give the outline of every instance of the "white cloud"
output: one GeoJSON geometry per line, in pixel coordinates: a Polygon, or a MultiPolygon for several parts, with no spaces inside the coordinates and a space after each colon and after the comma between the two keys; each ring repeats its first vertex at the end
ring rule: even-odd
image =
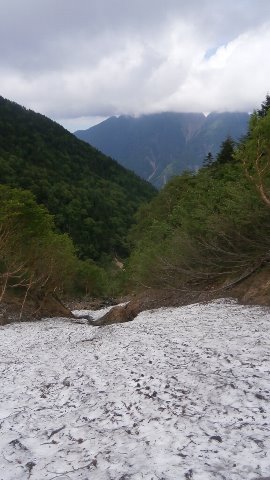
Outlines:
{"type": "Polygon", "coordinates": [[[183,111],[238,110],[249,111],[260,104],[269,89],[270,67],[267,57],[270,47],[270,1],[260,0],[260,8],[252,0],[220,0],[217,4],[209,0],[169,1],[154,0],[130,2],[122,0],[81,0],[75,4],[72,0],[54,2],[39,0],[11,1],[0,0],[1,15],[0,24],[0,94],[61,121],[67,125],[81,125],[82,117],[104,117],[115,114],[136,114],[169,110],[183,111]]]}

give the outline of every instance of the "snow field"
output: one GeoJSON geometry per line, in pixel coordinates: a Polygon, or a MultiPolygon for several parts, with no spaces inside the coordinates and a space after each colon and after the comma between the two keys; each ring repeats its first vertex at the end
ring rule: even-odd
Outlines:
{"type": "MultiPolygon", "coordinates": [[[[0,400],[0,480],[142,480],[257,480],[270,475],[270,309],[241,306],[231,301],[222,300],[206,304],[197,304],[184,307],[160,309],[141,313],[132,323],[93,328],[83,322],[60,319],[10,325],[0,328],[0,361],[1,377],[0,400]]],[[[99,313],[88,312],[98,318],[99,313]]]]}

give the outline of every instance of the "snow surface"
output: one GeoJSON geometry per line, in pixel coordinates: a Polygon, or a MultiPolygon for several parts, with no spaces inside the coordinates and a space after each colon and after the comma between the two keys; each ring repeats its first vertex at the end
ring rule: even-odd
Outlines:
{"type": "MultiPolygon", "coordinates": [[[[113,307],[114,306],[107,306],[109,307],[105,307],[98,310],[73,310],[73,314],[79,318],[81,318],[84,316],[82,315],[90,316],[93,321],[97,320],[103,316],[110,311],[113,307]]],[[[123,306],[128,305],[126,304],[130,302],[126,302],[122,303],[120,303],[116,306],[123,306]]]]}
{"type": "Polygon", "coordinates": [[[208,304],[198,304],[177,308],[168,308],[143,312],[131,323],[92,328],[87,323],[65,319],[52,319],[34,323],[13,324],[0,328],[1,367],[0,413],[0,480],[140,480],[210,480],[214,479],[241,480],[259,479],[270,475],[270,351],[269,347],[270,317],[269,309],[241,306],[231,301],[218,301],[208,304]]]}

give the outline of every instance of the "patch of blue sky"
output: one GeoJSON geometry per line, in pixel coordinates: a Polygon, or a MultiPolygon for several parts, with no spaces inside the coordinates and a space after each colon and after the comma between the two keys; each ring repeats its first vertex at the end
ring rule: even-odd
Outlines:
{"type": "Polygon", "coordinates": [[[217,51],[222,45],[217,45],[219,46],[209,48],[205,53],[204,58],[204,59],[208,60],[213,56],[215,55],[217,51]]]}

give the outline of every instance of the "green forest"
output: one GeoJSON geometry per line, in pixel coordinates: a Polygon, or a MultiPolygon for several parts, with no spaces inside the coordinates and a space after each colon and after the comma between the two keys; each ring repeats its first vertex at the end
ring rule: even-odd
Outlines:
{"type": "Polygon", "coordinates": [[[22,308],[28,295],[44,298],[52,292],[67,296],[109,296],[147,288],[172,289],[180,292],[224,289],[242,280],[270,261],[270,97],[267,96],[260,109],[251,114],[248,134],[237,145],[230,137],[224,141],[216,158],[209,152],[201,169],[196,172],[188,171],[173,178],[158,194],[154,188],[101,153],[78,139],[54,122],[1,97],[0,103],[0,302],[10,290],[21,296],[22,308]],[[117,269],[114,259],[119,258],[125,262],[124,270],[117,269]]]}
{"type": "Polygon", "coordinates": [[[174,289],[180,292],[193,291],[202,291],[210,288],[223,289],[240,281],[262,267],[270,260],[270,98],[268,95],[260,110],[251,114],[248,134],[237,144],[227,137],[215,159],[209,152],[201,169],[197,173],[187,172],[172,179],[159,194],[147,205],[141,208],[137,215],[137,223],[131,230],[129,238],[133,246],[132,253],[128,263],[129,276],[138,288],[165,288],[174,289]]]}
{"type": "Polygon", "coordinates": [[[50,292],[73,296],[90,295],[94,296],[111,295],[118,289],[118,270],[115,266],[114,258],[126,258],[130,252],[127,237],[128,231],[134,220],[134,214],[140,205],[148,202],[156,194],[156,190],[149,184],[124,168],[116,162],[77,138],[53,121],[4,98],[0,97],[0,238],[0,299],[2,300],[9,290],[17,295],[33,295],[44,299],[50,292]]]}
{"type": "Polygon", "coordinates": [[[116,162],[77,138],[52,120],[0,97],[0,180],[2,184],[31,191],[39,204],[45,205],[54,218],[55,223],[59,231],[68,233],[75,244],[79,257],[99,260],[106,255],[110,256],[114,253],[122,256],[128,253],[126,238],[127,232],[133,221],[133,216],[139,205],[150,200],[155,194],[155,189],[149,184],[124,168],[116,162]]]}

